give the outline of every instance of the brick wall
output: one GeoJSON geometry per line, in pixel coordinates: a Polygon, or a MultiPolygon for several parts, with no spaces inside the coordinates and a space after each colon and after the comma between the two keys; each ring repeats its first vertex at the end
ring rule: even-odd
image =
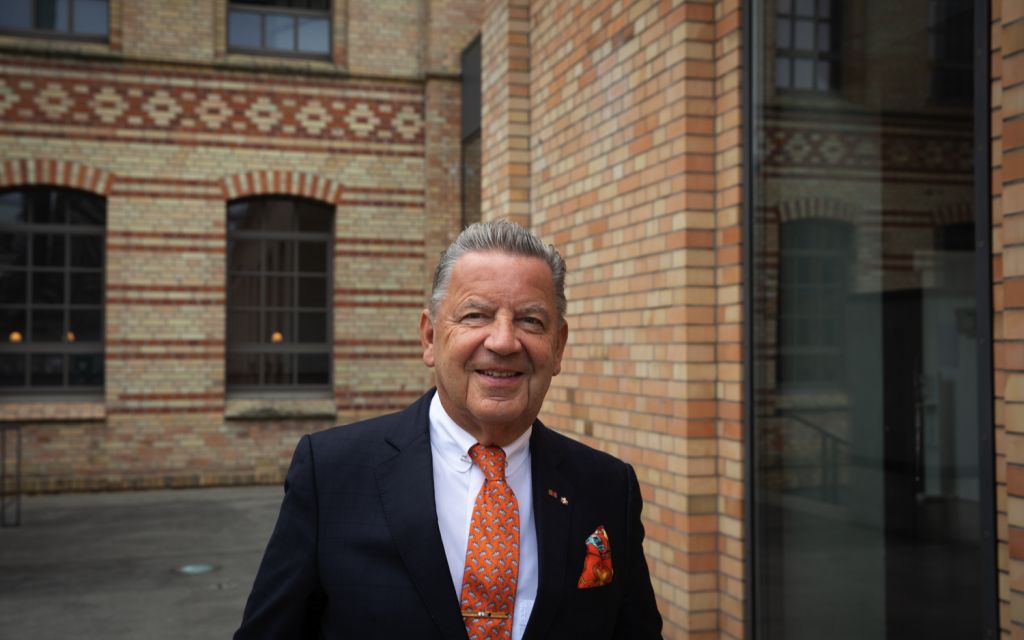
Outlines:
{"type": "Polygon", "coordinates": [[[627,3],[610,1],[549,3],[494,0],[485,6],[482,47],[484,83],[482,184],[484,217],[524,217],[542,237],[555,243],[567,258],[570,338],[561,376],[555,378],[542,416],[549,424],[634,464],[645,499],[646,548],[668,638],[712,638],[742,634],[742,469],[740,438],[740,255],[739,2],[627,3]]]}
{"type": "Polygon", "coordinates": [[[0,418],[24,423],[24,485],[29,491],[167,486],[279,481],[299,434],[405,406],[431,384],[421,360],[416,330],[438,249],[459,230],[459,53],[479,29],[473,24],[449,25],[441,17],[480,18],[468,0],[336,1],[332,61],[233,54],[225,50],[225,3],[214,0],[111,2],[111,38],[108,44],[4,35],[0,40],[0,188],[35,184],[81,188],[107,197],[105,377],[104,397],[91,400],[4,398],[0,418]],[[233,397],[225,392],[225,277],[226,203],[236,198],[272,194],[310,198],[334,206],[333,394],[311,399],[274,394],[258,398],[233,397]],[[423,64],[429,49],[433,66],[428,81],[423,64]]]}
{"type": "Polygon", "coordinates": [[[1004,637],[1024,637],[1024,4],[1010,0],[993,0],[991,6],[992,182],[994,340],[994,380],[996,432],[997,522],[999,570],[1000,621],[1004,637]]]}

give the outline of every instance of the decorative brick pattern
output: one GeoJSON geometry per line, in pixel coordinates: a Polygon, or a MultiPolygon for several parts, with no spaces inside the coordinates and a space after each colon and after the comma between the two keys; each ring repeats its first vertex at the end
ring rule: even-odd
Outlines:
{"type": "Polygon", "coordinates": [[[300,434],[403,406],[430,385],[429,370],[422,365],[415,333],[437,250],[458,231],[459,119],[458,54],[478,30],[478,24],[442,25],[443,16],[480,16],[471,0],[432,0],[429,6],[407,0],[333,0],[331,61],[227,53],[225,41],[226,3],[191,0],[112,2],[110,45],[0,35],[0,189],[39,184],[83,189],[107,197],[104,397],[88,402],[0,402],[0,418],[24,422],[26,488],[30,491],[189,486],[217,483],[279,482],[300,434]],[[226,206],[232,199],[276,194],[314,199],[334,206],[334,398],[250,401],[225,391],[226,206]],[[448,66],[425,79],[422,61],[429,45],[448,66]]]}
{"type": "Polygon", "coordinates": [[[53,68],[0,58],[0,134],[38,133],[42,123],[51,125],[46,129],[68,135],[95,137],[103,134],[155,143],[249,145],[258,140],[283,146],[316,144],[318,148],[357,150],[363,152],[416,153],[424,141],[422,101],[415,92],[386,85],[357,84],[337,86],[290,81],[263,87],[249,87],[228,77],[211,76],[198,78],[166,73],[143,75],[125,72],[97,74],[76,64],[53,68]]]}

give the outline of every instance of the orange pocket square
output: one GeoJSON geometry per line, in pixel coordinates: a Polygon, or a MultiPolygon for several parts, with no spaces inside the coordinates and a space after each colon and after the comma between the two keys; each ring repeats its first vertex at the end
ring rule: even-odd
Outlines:
{"type": "Polygon", "coordinates": [[[603,586],[611,583],[613,576],[613,571],[610,542],[602,524],[586,539],[586,554],[584,568],[578,583],[578,588],[583,589],[603,586]]]}

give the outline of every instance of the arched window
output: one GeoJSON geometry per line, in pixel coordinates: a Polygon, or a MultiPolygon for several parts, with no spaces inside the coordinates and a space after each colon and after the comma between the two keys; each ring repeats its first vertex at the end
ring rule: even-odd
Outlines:
{"type": "Polygon", "coordinates": [[[49,391],[94,391],[102,389],[104,378],[103,361],[106,203],[103,197],[76,190],[46,187],[27,187],[0,192],[0,392],[49,391]]]}
{"type": "Polygon", "coordinates": [[[307,199],[274,196],[242,199],[228,204],[227,335],[227,387],[233,391],[280,389],[328,389],[331,383],[333,207],[307,199]]]}

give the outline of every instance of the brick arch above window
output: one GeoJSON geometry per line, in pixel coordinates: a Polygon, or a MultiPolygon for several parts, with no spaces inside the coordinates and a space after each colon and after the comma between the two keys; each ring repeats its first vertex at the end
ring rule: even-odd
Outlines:
{"type": "Polygon", "coordinates": [[[71,161],[51,159],[12,159],[0,162],[0,189],[33,185],[44,185],[76,189],[93,193],[102,196],[107,196],[114,180],[114,175],[105,170],[71,161]]]}
{"type": "Polygon", "coordinates": [[[233,175],[223,178],[222,185],[225,199],[229,201],[250,196],[273,195],[282,195],[303,197],[333,205],[338,203],[343,193],[343,187],[337,181],[309,173],[274,170],[265,170],[233,175]]]}
{"type": "Polygon", "coordinates": [[[975,208],[972,203],[962,201],[945,204],[938,206],[931,211],[932,221],[935,226],[944,226],[948,225],[973,223],[975,219],[975,208]]]}
{"type": "Polygon", "coordinates": [[[834,220],[854,224],[862,216],[862,209],[857,205],[837,199],[815,197],[817,198],[800,198],[781,202],[778,208],[780,223],[784,222],[807,219],[834,220]]]}

